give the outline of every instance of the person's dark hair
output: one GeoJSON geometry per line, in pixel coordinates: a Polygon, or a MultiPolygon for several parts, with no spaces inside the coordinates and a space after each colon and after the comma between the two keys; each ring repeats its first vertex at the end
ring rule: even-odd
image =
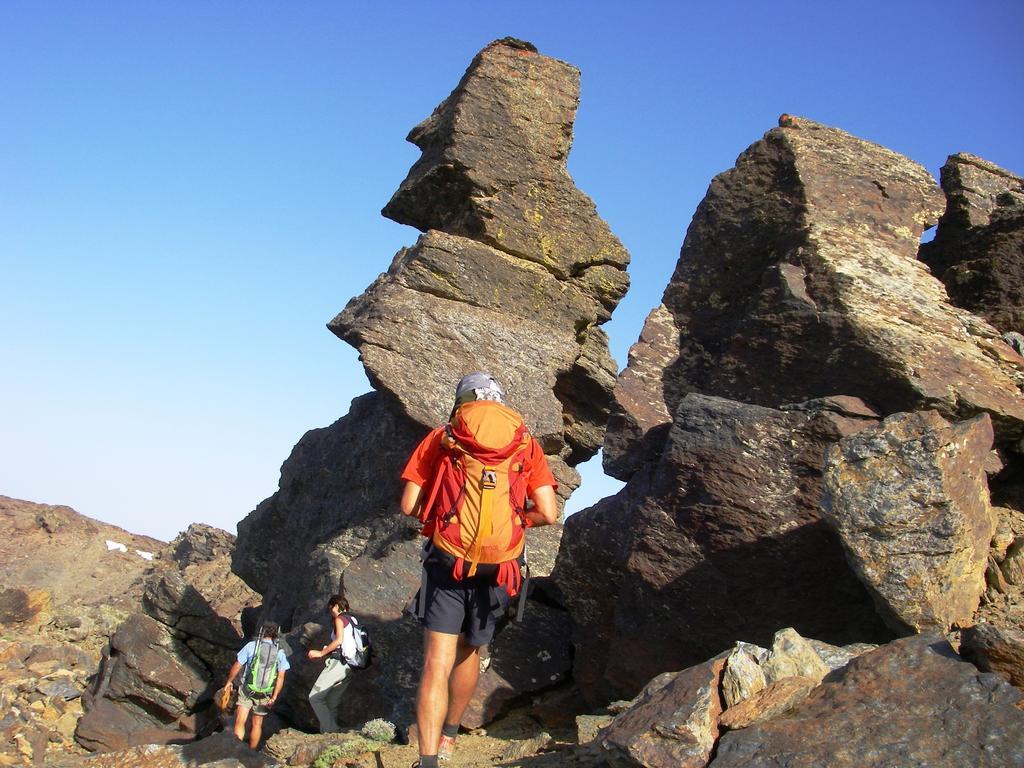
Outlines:
{"type": "Polygon", "coordinates": [[[271,621],[267,621],[262,623],[261,633],[263,637],[272,640],[277,639],[280,631],[279,623],[271,621]]]}
{"type": "Polygon", "coordinates": [[[328,602],[328,608],[329,610],[335,606],[337,606],[341,612],[349,612],[349,604],[346,598],[339,594],[331,597],[328,602]]]}

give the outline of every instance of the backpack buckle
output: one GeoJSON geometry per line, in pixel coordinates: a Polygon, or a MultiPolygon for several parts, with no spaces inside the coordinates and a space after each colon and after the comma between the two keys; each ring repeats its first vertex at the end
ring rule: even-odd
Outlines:
{"type": "Polygon", "coordinates": [[[481,478],[481,486],[485,489],[492,489],[496,487],[497,482],[496,471],[491,469],[484,469],[481,478]]]}

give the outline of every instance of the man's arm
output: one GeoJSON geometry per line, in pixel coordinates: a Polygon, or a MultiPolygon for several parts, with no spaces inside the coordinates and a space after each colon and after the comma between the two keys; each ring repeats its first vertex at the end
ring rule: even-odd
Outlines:
{"type": "Polygon", "coordinates": [[[334,639],[319,651],[313,650],[307,651],[307,658],[313,660],[325,657],[341,646],[343,639],[344,628],[347,624],[347,619],[340,615],[333,618],[334,639]]]}
{"type": "Polygon", "coordinates": [[[272,705],[278,699],[284,684],[286,672],[282,670],[278,672],[278,673],[274,690],[269,702],[272,705]]]}
{"type": "Polygon", "coordinates": [[[545,485],[532,490],[531,499],[535,506],[524,513],[526,517],[534,527],[554,524],[558,516],[557,500],[553,486],[545,485]]]}
{"type": "Polygon", "coordinates": [[[403,491],[400,503],[400,507],[403,514],[409,516],[418,515],[421,502],[422,491],[422,487],[413,481],[406,481],[403,491]]]}
{"type": "Polygon", "coordinates": [[[236,660],[232,665],[229,671],[226,682],[225,687],[232,685],[235,678],[238,673],[242,668],[242,664],[236,660]]]}

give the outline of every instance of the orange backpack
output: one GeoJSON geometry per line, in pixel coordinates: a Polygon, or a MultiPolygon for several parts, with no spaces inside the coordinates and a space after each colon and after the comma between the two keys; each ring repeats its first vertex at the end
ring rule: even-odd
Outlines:
{"type": "Polygon", "coordinates": [[[496,582],[514,596],[519,590],[521,579],[518,561],[525,547],[524,529],[530,524],[525,515],[527,480],[524,471],[531,438],[520,414],[498,402],[482,400],[465,403],[456,409],[442,437],[442,459],[421,512],[422,534],[430,538],[434,548],[454,558],[453,577],[459,580],[475,576],[480,565],[496,565],[496,582]]]}

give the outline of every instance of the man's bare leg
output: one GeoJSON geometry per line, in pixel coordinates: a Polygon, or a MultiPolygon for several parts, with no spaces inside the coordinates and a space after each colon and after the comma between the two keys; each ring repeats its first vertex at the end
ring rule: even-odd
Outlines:
{"type": "Polygon", "coordinates": [[[245,725],[250,711],[250,707],[244,707],[237,705],[236,707],[233,731],[235,736],[241,741],[245,739],[245,725]]]}
{"type": "Polygon", "coordinates": [[[479,647],[468,645],[460,634],[458,641],[454,665],[448,681],[448,707],[444,723],[457,725],[461,723],[462,716],[475,690],[480,672],[480,664],[479,647]]]}
{"type": "Polygon", "coordinates": [[[249,741],[250,749],[257,750],[260,742],[262,731],[262,727],[264,716],[253,714],[251,725],[249,741]]]}
{"type": "Polygon", "coordinates": [[[420,755],[436,756],[443,723],[449,708],[449,680],[456,660],[459,635],[441,633],[431,630],[424,630],[424,659],[417,699],[417,724],[420,755]]]}

